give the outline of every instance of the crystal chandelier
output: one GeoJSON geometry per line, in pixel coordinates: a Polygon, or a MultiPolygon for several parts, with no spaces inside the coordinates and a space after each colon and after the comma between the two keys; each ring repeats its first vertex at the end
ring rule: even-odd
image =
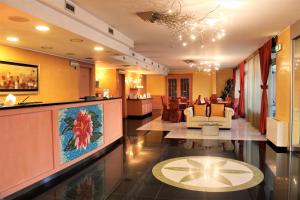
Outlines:
{"type": "Polygon", "coordinates": [[[220,63],[216,61],[211,61],[205,60],[207,61],[202,61],[198,62],[194,60],[189,60],[189,59],[187,60],[183,60],[183,62],[184,62],[191,68],[195,67],[199,70],[197,71],[209,72],[214,71],[218,71],[220,68],[220,63]]]}
{"type": "Polygon", "coordinates": [[[214,71],[218,71],[220,67],[220,63],[219,63],[215,61],[202,61],[202,63],[201,61],[197,67],[199,71],[209,72],[214,71]]]}
{"type": "Polygon", "coordinates": [[[220,13],[218,13],[218,9],[222,6],[219,4],[212,8],[208,11],[201,17],[197,17],[191,14],[182,11],[182,4],[180,0],[167,1],[169,2],[161,8],[159,7],[151,11],[135,13],[143,20],[148,22],[166,26],[170,30],[172,35],[176,42],[180,44],[185,47],[185,46],[196,41],[200,42],[202,48],[204,48],[204,44],[208,42],[215,42],[221,39],[226,35],[226,31],[222,26],[224,21],[226,21],[225,17],[220,13]]]}

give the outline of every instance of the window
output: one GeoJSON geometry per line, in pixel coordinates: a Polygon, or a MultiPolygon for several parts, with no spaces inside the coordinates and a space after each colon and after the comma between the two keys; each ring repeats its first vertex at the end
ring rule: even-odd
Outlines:
{"type": "Polygon", "coordinates": [[[292,124],[292,144],[291,144],[293,148],[299,148],[300,146],[300,37],[296,38],[298,39],[293,40],[293,67],[292,72],[293,76],[292,80],[293,82],[292,86],[293,90],[293,95],[292,124]]]}

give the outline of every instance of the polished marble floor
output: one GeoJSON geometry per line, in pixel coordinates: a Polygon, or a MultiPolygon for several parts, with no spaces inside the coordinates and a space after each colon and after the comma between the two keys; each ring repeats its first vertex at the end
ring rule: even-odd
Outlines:
{"type": "Polygon", "coordinates": [[[143,200],[152,199],[192,200],[193,199],[215,199],[219,200],[226,199],[241,199],[245,200],[262,199],[276,199],[280,200],[291,199],[300,199],[300,189],[299,185],[300,177],[300,155],[283,152],[277,152],[268,144],[264,141],[238,140],[212,140],[202,139],[164,138],[170,132],[164,131],[150,131],[142,130],[136,131],[137,128],[149,122],[157,117],[156,113],[154,116],[143,120],[130,119],[124,120],[124,138],[123,143],[119,145],[110,152],[83,169],[78,171],[74,175],[67,177],[62,181],[35,196],[36,200],[61,199],[77,199],[81,200],[96,199],[126,199],[130,200],[139,199],[143,200]],[[172,186],[157,179],[152,173],[153,167],[160,162],[170,159],[188,156],[211,156],[232,159],[244,162],[257,168],[263,173],[264,177],[263,181],[253,187],[236,191],[218,192],[208,192],[194,191],[172,186]]]}

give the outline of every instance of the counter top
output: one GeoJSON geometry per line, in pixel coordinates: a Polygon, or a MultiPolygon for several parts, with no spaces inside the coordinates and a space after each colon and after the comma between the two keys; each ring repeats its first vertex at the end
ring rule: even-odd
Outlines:
{"type": "Polygon", "coordinates": [[[19,104],[12,106],[0,106],[0,112],[1,110],[16,109],[24,108],[35,107],[48,106],[61,105],[65,104],[82,103],[92,102],[103,101],[107,101],[116,99],[120,99],[122,97],[113,97],[108,99],[104,98],[98,98],[94,100],[87,100],[89,101],[83,100],[66,101],[60,102],[54,102],[38,103],[23,105],[17,105],[19,104]]]}
{"type": "Polygon", "coordinates": [[[139,99],[129,99],[129,98],[126,100],[131,100],[135,101],[140,100],[148,100],[153,98],[149,98],[139,99]]]}

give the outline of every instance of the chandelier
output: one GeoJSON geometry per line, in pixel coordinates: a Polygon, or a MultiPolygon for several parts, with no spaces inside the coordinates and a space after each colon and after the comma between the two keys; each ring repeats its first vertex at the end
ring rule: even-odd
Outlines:
{"type": "Polygon", "coordinates": [[[202,61],[198,62],[193,60],[182,60],[191,68],[195,67],[199,70],[198,71],[208,72],[217,71],[220,69],[220,63],[216,61],[211,61],[205,60],[207,61],[202,61]]]}
{"type": "Polygon", "coordinates": [[[199,71],[209,72],[214,71],[218,71],[220,67],[220,63],[213,61],[202,61],[204,62],[200,62],[200,63],[197,67],[199,71]]]}
{"type": "Polygon", "coordinates": [[[196,41],[200,42],[202,49],[205,43],[210,42],[215,42],[221,39],[226,35],[226,31],[222,26],[223,22],[226,21],[225,17],[220,13],[217,12],[221,5],[219,4],[209,10],[200,17],[196,17],[196,16],[187,12],[182,12],[182,5],[181,0],[174,0],[169,2],[161,8],[160,6],[151,11],[144,12],[140,12],[136,13],[140,18],[147,22],[154,23],[166,26],[170,30],[173,37],[179,43],[184,47],[191,43],[196,41]]]}

